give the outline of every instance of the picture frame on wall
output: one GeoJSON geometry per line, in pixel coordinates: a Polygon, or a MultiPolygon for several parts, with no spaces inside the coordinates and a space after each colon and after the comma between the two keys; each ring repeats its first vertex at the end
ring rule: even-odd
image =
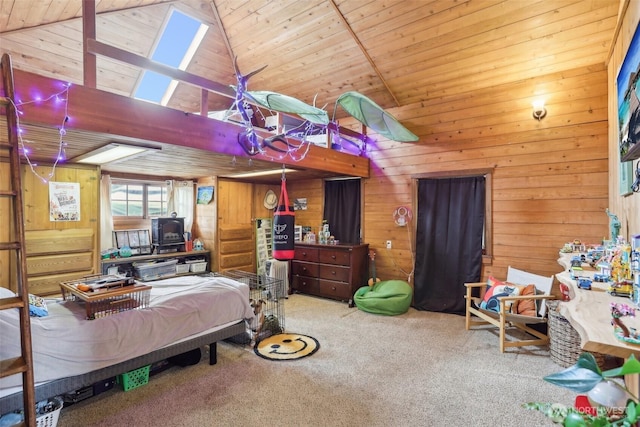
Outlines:
{"type": "Polygon", "coordinates": [[[640,30],[638,25],[635,32],[624,60],[618,73],[617,80],[618,119],[620,164],[619,171],[619,190],[621,197],[632,193],[632,184],[634,179],[633,166],[633,160],[640,158],[640,84],[640,30]]]}

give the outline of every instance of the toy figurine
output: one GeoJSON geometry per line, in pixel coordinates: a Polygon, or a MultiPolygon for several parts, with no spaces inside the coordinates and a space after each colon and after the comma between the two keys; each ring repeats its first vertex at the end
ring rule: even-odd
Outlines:
{"type": "Polygon", "coordinates": [[[610,219],[610,225],[611,241],[614,242],[616,241],[621,227],[621,224],[617,216],[617,215],[610,213],[609,209],[607,207],[606,212],[610,219]]]}

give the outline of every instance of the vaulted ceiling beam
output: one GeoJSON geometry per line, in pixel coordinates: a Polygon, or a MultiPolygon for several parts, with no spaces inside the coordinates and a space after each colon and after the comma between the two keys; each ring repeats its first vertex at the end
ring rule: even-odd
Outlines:
{"type": "Polygon", "coordinates": [[[157,72],[177,80],[203,88],[218,94],[232,99],[235,98],[235,91],[230,87],[181,70],[158,63],[147,58],[101,42],[91,39],[87,41],[88,51],[93,54],[101,55],[132,65],[145,69],[157,72]]]}
{"type": "Polygon", "coordinates": [[[96,5],[94,1],[83,0],[82,5],[83,53],[83,84],[88,87],[95,88],[97,87],[97,59],[95,55],[91,54],[88,50],[88,40],[92,39],[96,39],[96,5]]]}
{"type": "Polygon", "coordinates": [[[400,103],[382,75],[375,63],[368,53],[366,49],[361,42],[347,21],[342,13],[339,9],[334,0],[329,0],[329,2],[333,8],[336,14],[344,26],[350,34],[369,63],[378,77],[385,87],[387,91],[393,99],[396,105],[396,106],[400,107],[400,103]]]}

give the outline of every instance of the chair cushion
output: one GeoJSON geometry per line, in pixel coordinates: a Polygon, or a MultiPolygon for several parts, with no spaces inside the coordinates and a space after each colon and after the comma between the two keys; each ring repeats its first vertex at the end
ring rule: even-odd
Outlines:
{"type": "MultiPolygon", "coordinates": [[[[490,276],[487,282],[487,287],[484,294],[483,299],[480,304],[480,308],[487,311],[499,312],[500,303],[498,297],[510,296],[536,295],[536,288],[534,284],[525,285],[521,285],[495,279],[494,277],[490,276]]],[[[531,316],[537,316],[537,307],[535,299],[525,299],[527,300],[506,301],[505,307],[510,313],[531,316]]]]}
{"type": "Polygon", "coordinates": [[[396,315],[405,313],[411,305],[413,288],[406,282],[401,280],[388,280],[376,283],[372,287],[366,286],[359,288],[354,295],[354,300],[356,305],[360,310],[376,314],[387,315],[396,315]]]}
{"type": "MultiPolygon", "coordinates": [[[[484,294],[483,299],[480,304],[480,308],[497,312],[500,310],[500,305],[498,297],[509,296],[516,296],[520,295],[521,287],[512,283],[498,280],[491,276],[489,276],[487,283],[487,287],[484,294]]],[[[506,301],[506,307],[509,311],[511,308],[512,301],[506,301]]]]}
{"type": "MultiPolygon", "coordinates": [[[[515,302],[512,312],[516,314],[531,316],[537,316],[538,309],[536,304],[536,300],[532,299],[527,299],[525,300],[520,300],[515,302]]],[[[530,284],[523,287],[520,293],[521,296],[528,295],[536,295],[536,288],[534,284],[530,284]]]]}

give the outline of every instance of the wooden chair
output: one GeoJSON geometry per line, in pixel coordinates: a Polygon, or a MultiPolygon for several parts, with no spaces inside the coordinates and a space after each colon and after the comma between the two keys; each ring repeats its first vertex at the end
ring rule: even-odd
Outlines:
{"type": "Polygon", "coordinates": [[[536,288],[536,295],[498,297],[500,305],[499,312],[481,309],[480,304],[487,283],[466,283],[466,319],[465,326],[468,331],[472,326],[492,324],[499,329],[500,352],[504,352],[505,347],[518,347],[532,345],[547,345],[549,341],[548,334],[532,328],[527,325],[538,324],[543,324],[547,322],[546,307],[545,301],[557,297],[551,294],[554,276],[545,277],[509,267],[506,281],[518,285],[525,285],[533,284],[536,288]],[[539,300],[537,317],[519,314],[514,314],[509,311],[510,303],[526,299],[532,299],[539,300]],[[529,334],[532,337],[525,339],[515,339],[507,340],[506,333],[507,328],[516,328],[529,334]],[[474,289],[481,289],[480,297],[471,296],[474,289]],[[476,304],[474,308],[472,301],[476,304]]]}

